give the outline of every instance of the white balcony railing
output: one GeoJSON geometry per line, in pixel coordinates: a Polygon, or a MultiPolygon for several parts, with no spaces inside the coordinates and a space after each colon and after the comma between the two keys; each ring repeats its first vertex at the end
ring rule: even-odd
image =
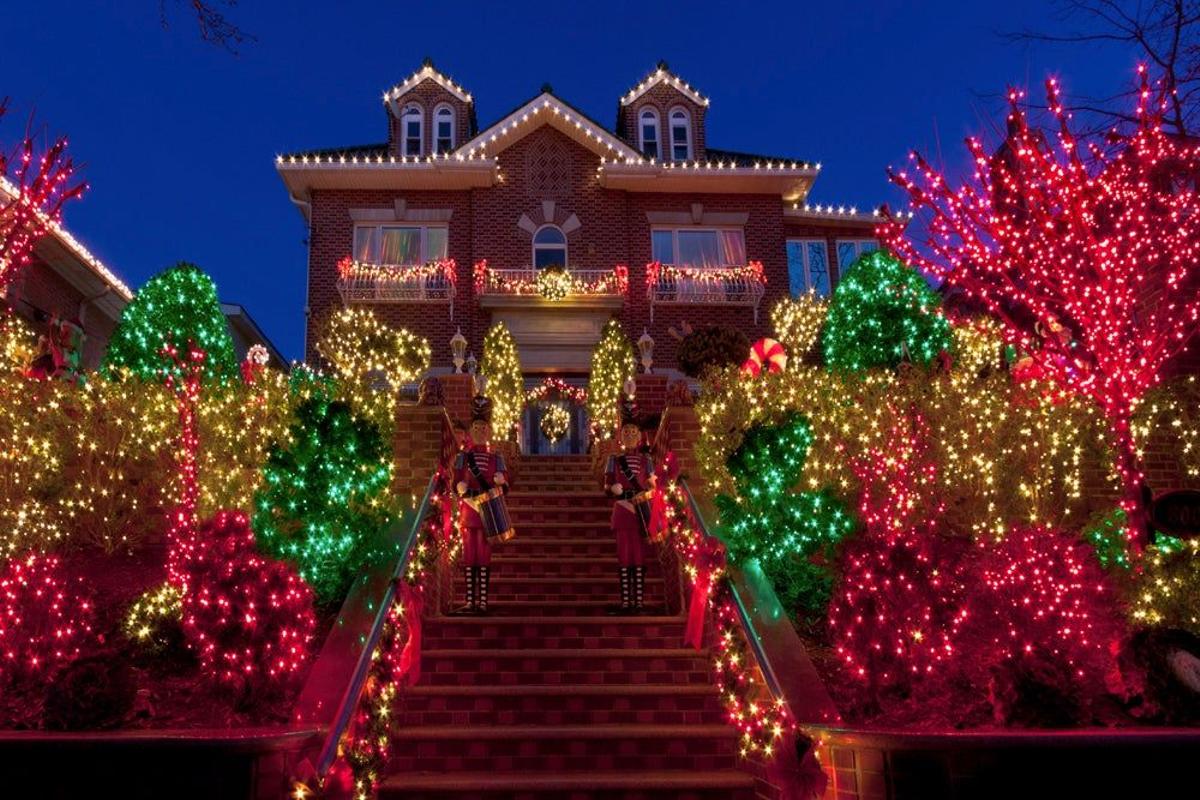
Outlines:
{"type": "Polygon", "coordinates": [[[376,264],[345,259],[338,264],[337,288],[344,304],[448,303],[450,307],[450,317],[453,318],[453,305],[456,294],[456,266],[453,260],[437,261],[422,265],[398,265],[376,264]]]}
{"type": "Polygon", "coordinates": [[[681,268],[655,263],[647,264],[647,297],[652,321],[655,305],[672,305],[683,304],[740,306],[752,308],[755,323],[757,323],[757,311],[765,292],[766,281],[761,262],[751,262],[745,266],[698,268],[681,268]]]}
{"type": "Polygon", "coordinates": [[[620,265],[610,270],[598,269],[571,269],[555,272],[530,267],[499,269],[488,266],[486,261],[480,261],[474,267],[474,282],[476,293],[480,295],[540,295],[549,299],[558,299],[587,296],[616,297],[628,294],[628,269],[620,265]]]}

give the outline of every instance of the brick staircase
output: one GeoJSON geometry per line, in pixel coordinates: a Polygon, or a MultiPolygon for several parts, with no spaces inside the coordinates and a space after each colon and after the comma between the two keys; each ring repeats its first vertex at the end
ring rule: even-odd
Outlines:
{"type": "MultiPolygon", "coordinates": [[[[646,597],[649,614],[636,617],[607,616],[606,610],[616,599],[616,549],[608,527],[610,503],[596,487],[588,456],[525,457],[508,502],[518,538],[494,549],[488,617],[435,617],[425,622],[422,682],[406,692],[388,776],[379,789],[383,800],[434,798],[523,798],[726,799],[749,800],[755,796],[752,775],[737,768],[737,734],[726,722],[709,673],[708,653],[682,647],[684,617],[668,612],[667,591],[678,591],[676,576],[666,576],[653,558],[647,564],[646,597]]],[[[464,601],[461,575],[456,583],[456,604],[464,601]]]]}

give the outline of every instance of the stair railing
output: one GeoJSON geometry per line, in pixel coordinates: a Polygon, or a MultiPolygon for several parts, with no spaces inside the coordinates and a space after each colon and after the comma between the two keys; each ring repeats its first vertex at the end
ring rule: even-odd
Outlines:
{"type": "MultiPolygon", "coordinates": [[[[399,537],[399,553],[388,573],[387,584],[378,602],[372,606],[374,612],[372,622],[345,689],[340,698],[322,748],[315,764],[316,773],[323,776],[328,773],[337,756],[339,742],[347,730],[362,695],[373,658],[390,611],[397,598],[398,582],[403,579],[430,508],[430,501],[436,489],[439,472],[436,470],[429,480],[423,497],[414,515],[405,515],[393,530],[399,537]]],[[[356,593],[374,576],[364,576],[351,590],[346,603],[347,607],[354,601],[356,593]]]]}

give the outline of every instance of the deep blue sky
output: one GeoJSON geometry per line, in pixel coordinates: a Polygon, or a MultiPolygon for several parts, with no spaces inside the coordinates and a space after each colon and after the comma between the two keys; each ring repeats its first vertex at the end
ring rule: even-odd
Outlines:
{"type": "Polygon", "coordinates": [[[185,9],[167,0],[171,26],[162,29],[156,0],[121,1],[20,3],[5,10],[1,95],[11,96],[15,111],[0,126],[0,142],[14,141],[30,108],[55,133],[66,133],[93,189],[66,211],[66,225],[134,287],[178,260],[195,261],[216,278],[222,299],[244,304],[288,358],[302,355],[305,258],[303,225],[274,171],[273,156],[290,150],[382,141],[387,135],[380,93],[413,72],[425,55],[474,94],[480,125],[487,125],[550,81],[558,95],[611,126],[618,97],[662,59],[711,100],[707,139],[715,147],[792,156],[824,164],[810,200],[869,207],[894,197],[883,172],[916,146],[954,166],[962,163],[962,136],[992,132],[1002,110],[992,96],[1010,84],[1037,86],[1052,71],[1072,90],[1102,95],[1127,87],[1135,61],[1133,53],[1093,46],[1075,50],[1007,44],[997,33],[1028,26],[1062,28],[1047,2],[1008,0],[1002,3],[927,2],[711,3],[514,3],[242,2],[228,15],[257,38],[235,56],[201,41],[185,9]]]}

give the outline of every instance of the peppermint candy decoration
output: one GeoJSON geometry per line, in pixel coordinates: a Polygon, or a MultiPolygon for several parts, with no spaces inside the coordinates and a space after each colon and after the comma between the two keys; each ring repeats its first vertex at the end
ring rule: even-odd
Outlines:
{"type": "Polygon", "coordinates": [[[764,338],[759,340],[752,345],[748,359],[741,366],[742,372],[754,377],[761,375],[765,369],[768,373],[779,373],[785,369],[787,361],[787,354],[782,344],[772,338],[764,338]]]}

